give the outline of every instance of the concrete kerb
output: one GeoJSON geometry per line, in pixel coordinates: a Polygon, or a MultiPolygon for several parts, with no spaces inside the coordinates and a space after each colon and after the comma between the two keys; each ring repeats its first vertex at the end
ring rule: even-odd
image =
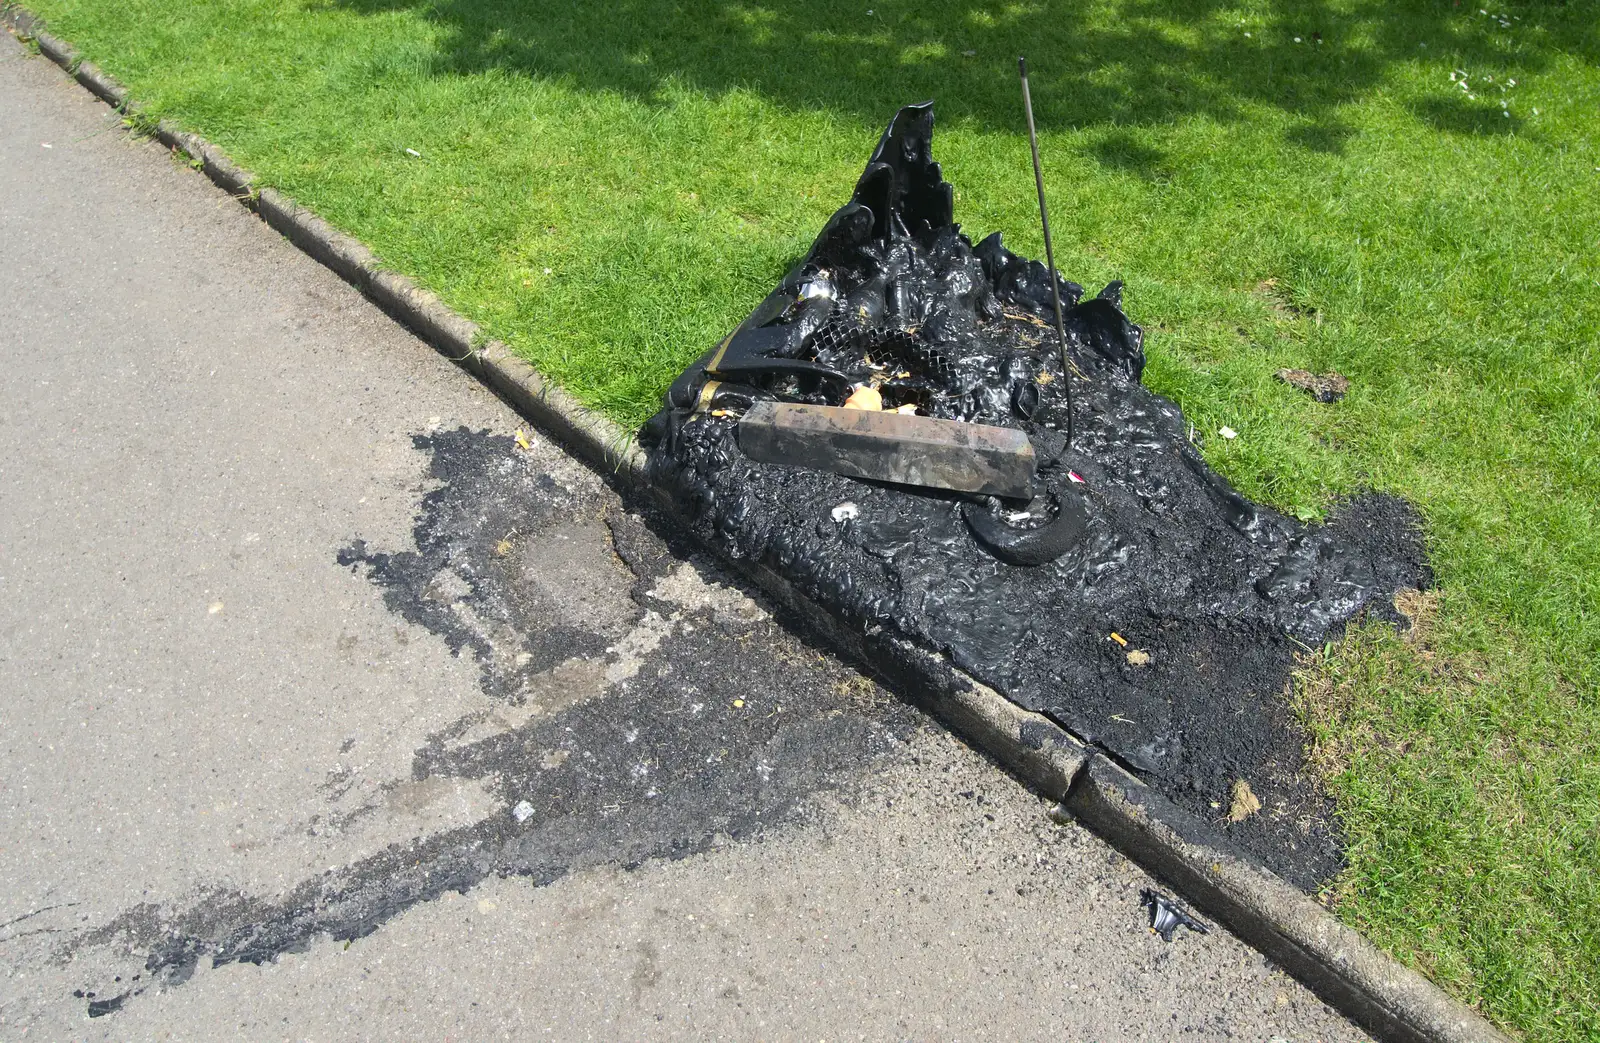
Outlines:
{"type": "MultiPolygon", "coordinates": [[[[1019,707],[940,657],[895,638],[852,631],[769,569],[746,562],[728,562],[773,598],[791,618],[890,683],[1048,799],[1061,801],[1081,822],[1171,885],[1200,911],[1218,919],[1379,1039],[1410,1043],[1510,1042],[1479,1015],[1379,949],[1303,893],[1234,849],[1214,828],[1183,811],[1048,719],[1019,707]]],[[[647,481],[642,454],[627,431],[573,399],[498,341],[486,339],[479,328],[405,277],[382,269],[369,249],[271,188],[254,191],[253,177],[212,144],[163,121],[151,133],[166,146],[184,151],[209,178],[309,255],[338,274],[443,353],[478,376],[518,410],[598,470],[677,517],[674,503],[647,481]]],[[[125,113],[136,114],[126,90],[49,33],[31,13],[15,5],[0,5],[0,24],[36,42],[39,50],[102,100],[125,113]]]]}
{"type": "Polygon", "coordinates": [[[1399,1041],[1462,1041],[1506,1038],[1474,1012],[1416,972],[1404,967],[1298,890],[1242,853],[1209,825],[1176,806],[1104,756],[1096,752],[1076,782],[1065,804],[1076,817],[1127,855],[1173,885],[1175,889],[1321,995],[1331,1005],[1381,1038],[1399,1041]]]}
{"type": "MultiPolygon", "coordinates": [[[[643,473],[643,456],[630,436],[607,418],[588,409],[536,371],[501,342],[485,338],[477,325],[446,307],[435,295],[399,274],[379,268],[377,258],[366,247],[269,187],[255,195],[253,207],[265,222],[313,258],[326,265],[450,358],[480,377],[533,422],[546,429],[598,470],[617,475],[632,486],[643,473]]],[[[237,170],[230,162],[224,170],[231,176],[237,170]]]]}

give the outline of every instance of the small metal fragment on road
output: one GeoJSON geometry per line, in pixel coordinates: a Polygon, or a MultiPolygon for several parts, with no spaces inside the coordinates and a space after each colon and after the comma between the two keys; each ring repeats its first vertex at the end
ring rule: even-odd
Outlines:
{"type": "Polygon", "coordinates": [[[1200,934],[1209,934],[1209,928],[1191,915],[1168,896],[1152,889],[1143,889],[1140,896],[1141,906],[1148,906],[1151,911],[1150,929],[1161,936],[1162,940],[1170,943],[1177,928],[1183,927],[1200,934]]]}
{"type": "Polygon", "coordinates": [[[1028,500],[1034,493],[1035,456],[1026,434],[1018,429],[903,414],[762,400],[753,405],[739,423],[738,445],[752,460],[807,467],[853,477],[1028,500]]]}

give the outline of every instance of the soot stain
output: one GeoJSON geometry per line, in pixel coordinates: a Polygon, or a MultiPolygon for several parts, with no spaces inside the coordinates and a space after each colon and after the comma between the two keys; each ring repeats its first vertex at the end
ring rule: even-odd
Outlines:
{"type": "MultiPolygon", "coordinates": [[[[365,570],[391,610],[439,635],[454,652],[478,658],[485,694],[521,718],[511,728],[492,724],[493,712],[444,727],[414,753],[412,779],[460,779],[489,786],[505,809],[473,824],[413,838],[308,879],[274,898],[216,889],[183,906],[143,903],[73,940],[66,951],[110,945],[141,956],[150,981],[167,988],[187,981],[199,964],[261,963],[308,948],[315,939],[360,940],[409,907],[452,891],[465,892],[490,875],[525,877],[542,886],[582,867],[682,858],[728,842],[750,842],[810,816],[808,798],[822,790],[848,790],[849,781],[901,757],[921,716],[841,663],[801,642],[738,592],[704,602],[675,601],[660,590],[661,581],[687,568],[641,519],[622,510],[592,475],[568,484],[541,469],[509,439],[463,429],[417,437],[439,487],[423,496],[413,533],[415,551],[378,552],[357,541],[338,554],[340,564],[365,570]],[[574,610],[527,574],[540,568],[539,555],[505,553],[502,543],[513,529],[518,547],[549,549],[566,583],[577,560],[590,572],[590,602],[575,611],[593,626],[573,624],[574,610]],[[567,674],[577,691],[561,691],[561,668],[535,669],[537,662],[596,665],[567,674]],[[650,635],[636,657],[622,651],[629,633],[650,635]],[[597,541],[606,554],[569,547],[581,537],[597,541]]],[[[93,1017],[115,1012],[128,994],[100,1001],[88,994],[93,1017]]]]}
{"type": "Polygon", "coordinates": [[[415,447],[430,454],[429,478],[441,484],[423,497],[413,535],[417,549],[390,553],[371,550],[361,539],[337,553],[337,563],[356,569],[365,568],[391,611],[443,638],[454,656],[469,651],[480,664],[483,691],[492,695],[513,692],[533,676],[570,657],[600,654],[609,642],[602,629],[576,625],[559,609],[561,576],[521,568],[529,540],[550,528],[554,518],[579,516],[584,509],[596,510],[594,494],[580,493],[547,472],[521,463],[515,439],[462,428],[413,437],[415,447]]]}
{"type": "Polygon", "coordinates": [[[1430,582],[1417,517],[1405,501],[1374,493],[1338,503],[1326,525],[1306,525],[1244,498],[1207,465],[1178,405],[1142,386],[1144,333],[1123,314],[1120,282],[1092,296],[1009,251],[995,233],[975,246],[953,221],[953,190],[932,158],[932,103],[903,108],[885,131],[849,202],[830,218],[807,255],[731,335],[683,373],[642,435],[652,470],[696,535],[736,562],[772,570],[859,632],[899,634],[1104,750],[1302,888],[1312,890],[1341,867],[1332,807],[1302,770],[1304,740],[1282,696],[1296,648],[1320,643],[1364,611],[1393,616],[1390,594],[1430,582]],[[817,469],[753,461],[739,449],[739,417],[758,400],[839,406],[865,385],[888,407],[945,420],[1008,426],[1026,431],[1038,461],[1038,497],[1013,503],[849,478],[817,469]],[[1229,791],[1237,780],[1248,781],[1264,809],[1238,823],[1226,822],[1229,791]],[[1053,302],[1060,295],[1067,358],[1055,339],[1053,302]]]}

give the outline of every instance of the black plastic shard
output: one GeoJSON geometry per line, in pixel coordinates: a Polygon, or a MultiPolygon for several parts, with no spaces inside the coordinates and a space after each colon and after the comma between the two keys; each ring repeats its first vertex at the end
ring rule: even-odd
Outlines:
{"type": "Polygon", "coordinates": [[[1209,928],[1186,912],[1171,897],[1152,889],[1143,889],[1140,896],[1141,905],[1150,908],[1150,929],[1156,933],[1166,942],[1172,942],[1176,930],[1181,926],[1199,934],[1209,934],[1209,928]]]}
{"type": "Polygon", "coordinates": [[[952,191],[932,157],[932,106],[902,108],[883,134],[850,200],[829,219],[807,254],[733,332],[681,375],[643,434],[655,480],[672,494],[680,515],[729,556],[772,571],[858,632],[888,660],[897,639],[946,656],[954,665],[1109,752],[1187,810],[1216,821],[1234,780],[1246,777],[1272,813],[1221,825],[1236,841],[1306,888],[1340,868],[1328,805],[1300,774],[1303,743],[1282,696],[1296,647],[1321,643],[1362,610],[1386,611],[1394,591],[1428,581],[1413,511],[1392,496],[1368,495],[1342,503],[1324,525],[1309,526],[1245,499],[1206,464],[1177,405],[1143,387],[1143,332],[1124,315],[1119,281],[1092,296],[1071,281],[1058,283],[1069,355],[1066,370],[1055,338],[1051,285],[1044,265],[1009,252],[996,232],[975,245],[952,220],[952,191]],[[738,419],[758,400],[839,406],[852,394],[921,416],[1019,429],[1031,442],[1037,468],[1032,501],[979,498],[752,460],[737,445],[738,419]],[[1070,380],[1077,428],[1070,450],[1065,443],[1065,383],[1070,380]]]}

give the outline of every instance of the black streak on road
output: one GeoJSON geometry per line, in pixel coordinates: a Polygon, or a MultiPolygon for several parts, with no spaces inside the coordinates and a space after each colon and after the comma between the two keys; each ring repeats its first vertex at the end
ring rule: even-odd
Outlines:
{"type": "MultiPolygon", "coordinates": [[[[358,541],[338,554],[339,564],[367,572],[391,610],[442,637],[454,654],[474,656],[490,701],[529,715],[520,725],[484,733],[485,714],[468,717],[434,735],[415,753],[412,777],[493,780],[504,809],[472,825],[412,839],[297,884],[284,896],[265,898],[217,890],[179,908],[146,903],[75,939],[68,949],[117,944],[142,957],[152,980],[168,987],[186,981],[199,961],[260,963],[307,947],[317,938],[360,939],[415,903],[470,888],[491,874],[528,876],[542,885],[583,867],[687,856],[730,841],[752,840],[804,816],[808,794],[841,786],[899,756],[918,719],[915,712],[777,627],[765,612],[676,606],[661,597],[656,582],[682,566],[640,520],[621,511],[591,479],[591,492],[577,491],[538,467],[507,438],[462,429],[417,438],[439,487],[424,495],[414,529],[415,551],[377,553],[358,541]],[[602,671],[627,659],[615,646],[641,627],[661,640],[632,660],[633,675],[607,682],[602,671]],[[534,812],[520,823],[512,809],[525,800],[534,812]],[[538,574],[546,550],[557,582],[538,574]],[[597,589],[606,569],[614,569],[613,590],[597,589]],[[597,539],[604,555],[582,544],[585,534],[597,539]],[[585,570],[589,586],[572,588],[585,570]]],[[[95,1016],[115,1010],[120,998],[90,1005],[95,1016]]]]}

